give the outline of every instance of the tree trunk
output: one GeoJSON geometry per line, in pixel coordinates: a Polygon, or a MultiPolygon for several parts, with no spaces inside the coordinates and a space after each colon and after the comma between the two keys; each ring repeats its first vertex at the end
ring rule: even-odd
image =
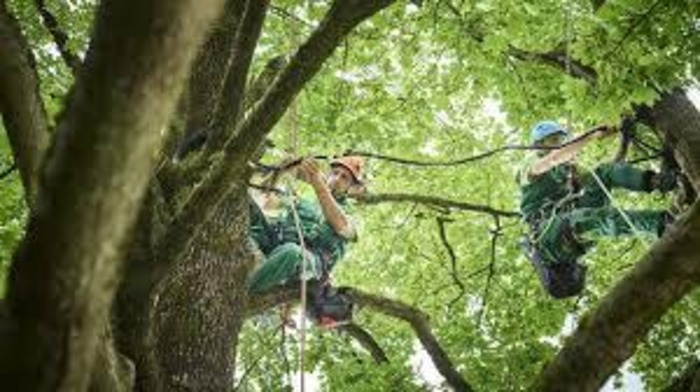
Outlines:
{"type": "Polygon", "coordinates": [[[247,291],[245,284],[252,258],[252,252],[248,245],[248,206],[244,187],[235,190],[219,207],[211,220],[205,226],[183,260],[177,263],[156,291],[155,297],[152,333],[156,358],[160,374],[159,390],[174,391],[230,391],[233,381],[238,334],[244,320],[247,291]]]}
{"type": "Polygon", "coordinates": [[[95,365],[117,283],[127,235],[135,220],[142,197],[153,169],[155,153],[159,149],[160,131],[169,118],[197,47],[209,22],[216,16],[221,0],[194,0],[111,1],[101,2],[96,18],[96,30],[80,76],[57,130],[51,156],[47,157],[41,186],[25,237],[13,260],[7,297],[13,327],[2,335],[3,358],[0,364],[3,388],[20,391],[84,391],[91,382],[91,371],[95,365]]]}
{"type": "Polygon", "coordinates": [[[652,108],[653,120],[658,131],[662,133],[666,141],[672,146],[677,160],[691,181],[696,192],[700,189],[700,112],[690,100],[683,89],[679,88],[665,94],[661,98],[652,108]]]}
{"type": "Polygon", "coordinates": [[[36,194],[40,164],[49,141],[45,109],[39,93],[39,83],[35,67],[35,61],[27,43],[22,35],[16,19],[10,14],[4,1],[0,3],[0,58],[0,109],[12,149],[15,162],[19,170],[25,192],[25,199],[29,205],[36,194]]]}
{"type": "MultiPolygon", "coordinates": [[[[189,87],[188,123],[192,126],[209,123],[213,109],[221,108],[220,134],[213,138],[208,150],[181,165],[164,162],[165,170],[172,173],[165,188],[166,198],[158,197],[143,210],[131,249],[131,256],[115,313],[115,335],[121,348],[136,364],[136,389],[147,391],[171,390],[194,391],[229,391],[232,385],[238,334],[246,313],[246,280],[253,256],[249,247],[247,181],[250,177],[249,160],[296,95],[318,71],[342,40],[358,23],[391,4],[392,0],[354,1],[334,1],[320,26],[280,72],[277,68],[285,62],[273,61],[273,83],[263,83],[263,91],[246,91],[249,65],[265,13],[265,4],[249,0],[234,43],[234,58],[218,49],[222,31],[214,30],[209,42],[202,50],[189,87]],[[246,95],[253,101],[255,95],[262,95],[257,106],[244,116],[239,110],[246,95]],[[171,198],[180,202],[171,215],[159,213],[161,204],[167,205],[171,198]],[[229,65],[224,92],[219,89],[223,63],[229,65]],[[209,103],[218,99],[218,106],[209,103]]],[[[239,15],[241,2],[229,0],[227,10],[239,15]]],[[[229,32],[234,30],[230,20],[226,25],[229,32]]]]}

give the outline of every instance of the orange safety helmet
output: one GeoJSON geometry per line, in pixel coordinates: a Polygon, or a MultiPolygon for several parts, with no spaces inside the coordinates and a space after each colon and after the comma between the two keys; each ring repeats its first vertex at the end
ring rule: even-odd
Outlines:
{"type": "Polygon", "coordinates": [[[354,181],[360,184],[362,183],[362,173],[364,165],[364,158],[357,156],[342,156],[331,161],[330,165],[331,167],[340,166],[348,170],[352,174],[354,181]]]}

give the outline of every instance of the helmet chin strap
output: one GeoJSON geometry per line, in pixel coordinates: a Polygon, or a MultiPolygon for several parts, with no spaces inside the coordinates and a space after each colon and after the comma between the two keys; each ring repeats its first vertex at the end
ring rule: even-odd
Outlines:
{"type": "Polygon", "coordinates": [[[331,193],[336,200],[340,200],[344,198],[348,195],[348,189],[342,190],[338,189],[334,187],[329,187],[331,192],[331,193]]]}

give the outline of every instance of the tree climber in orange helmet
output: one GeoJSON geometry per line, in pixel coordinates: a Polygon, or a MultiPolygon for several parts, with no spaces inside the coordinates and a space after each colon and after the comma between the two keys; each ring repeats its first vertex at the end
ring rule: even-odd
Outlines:
{"type": "Polygon", "coordinates": [[[364,164],[362,157],[346,156],[331,160],[329,172],[324,176],[315,160],[310,158],[302,159],[294,169],[298,178],[311,186],[315,192],[316,200],[301,198],[293,207],[288,199],[278,218],[267,217],[256,203],[251,205],[251,236],[265,258],[250,275],[248,282],[250,292],[259,294],[286,283],[298,281],[303,260],[307,261],[305,279],[318,281],[323,286],[327,285],[328,274],[344,254],[347,243],[357,239],[356,228],[346,214],[344,208],[348,194],[363,191],[362,173],[364,164]],[[292,208],[296,208],[304,242],[304,249],[300,243],[299,235],[292,208]]]}

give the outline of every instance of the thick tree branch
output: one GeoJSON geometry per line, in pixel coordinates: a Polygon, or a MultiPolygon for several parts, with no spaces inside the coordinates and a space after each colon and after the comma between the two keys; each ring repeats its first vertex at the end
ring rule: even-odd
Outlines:
{"type": "Polygon", "coordinates": [[[214,122],[207,143],[207,147],[210,152],[219,150],[230,134],[234,131],[241,113],[245,97],[247,76],[256,46],[261,33],[263,24],[270,0],[249,0],[247,4],[244,16],[237,31],[233,46],[233,56],[224,85],[214,122]]]}
{"type": "Polygon", "coordinates": [[[496,209],[489,206],[481,205],[441,198],[434,196],[414,194],[394,193],[386,193],[376,194],[366,193],[359,195],[353,196],[358,202],[369,205],[374,204],[394,202],[403,203],[415,203],[442,208],[448,210],[469,211],[507,218],[520,218],[519,212],[496,209]]]}
{"type": "Polygon", "coordinates": [[[660,98],[652,107],[650,112],[654,127],[664,136],[664,140],[672,147],[676,159],[691,182],[696,192],[700,190],[700,112],[690,100],[683,89],[678,88],[663,94],[660,98]]]}
{"type": "Polygon", "coordinates": [[[224,197],[234,188],[244,189],[251,172],[248,163],[251,156],[257,151],[267,135],[305,84],[318,72],[323,64],[352,29],[362,21],[390,5],[394,0],[335,0],[319,27],[299,49],[265,95],[241,124],[224,146],[224,156],[215,164],[199,186],[194,190],[163,240],[158,244],[158,254],[163,255],[165,259],[174,260],[185,250],[224,197]]]}
{"type": "Polygon", "coordinates": [[[55,136],[55,146],[47,160],[40,193],[24,239],[13,261],[7,298],[14,323],[13,329],[2,336],[3,358],[0,368],[4,375],[3,382],[17,391],[86,391],[118,279],[124,244],[137,213],[141,198],[151,175],[160,139],[159,133],[171,114],[191,61],[208,25],[220,10],[221,0],[105,0],[97,12],[95,33],[78,81],[55,136]]]}
{"type": "Polygon", "coordinates": [[[300,288],[299,284],[288,284],[275,289],[260,295],[248,295],[248,301],[245,308],[247,312],[245,316],[250,317],[259,314],[275,306],[286,303],[292,302],[300,299],[300,288]]]}
{"type": "Polygon", "coordinates": [[[306,83],[314,77],[324,63],[333,53],[343,40],[359,23],[392,4],[394,0],[335,0],[319,26],[311,35],[305,43],[301,45],[288,64],[247,119],[240,127],[240,133],[226,144],[230,145],[248,139],[256,145],[260,144],[265,136],[277,122],[306,83]]]}
{"type": "Polygon", "coordinates": [[[284,68],[287,64],[286,56],[275,56],[268,61],[262,71],[257,75],[248,88],[245,95],[244,108],[244,112],[246,112],[250,109],[261,99],[272,84],[278,75],[284,68]]]}
{"type": "Polygon", "coordinates": [[[58,50],[67,67],[70,69],[73,75],[77,75],[80,65],[80,60],[67,46],[69,39],[69,37],[66,32],[62,30],[57,19],[48,9],[44,0],[35,0],[34,2],[41,17],[44,25],[47,29],[55,42],[58,50]]]}
{"type": "Polygon", "coordinates": [[[575,384],[579,390],[597,390],[624,361],[632,355],[637,345],[664,313],[700,283],[700,249],[696,246],[700,239],[700,205],[695,204],[686,216],[679,221],[655,244],[630,273],[619,282],[592,312],[583,318],[574,334],[568,338],[564,346],[537,378],[535,389],[547,391],[561,391],[575,384]]]}
{"type": "MultiPolygon", "coordinates": [[[[416,308],[399,301],[363,292],[354,288],[342,287],[338,290],[343,290],[358,306],[370,308],[388,316],[400,319],[409,323],[423,346],[430,356],[438,370],[452,388],[456,391],[472,391],[471,387],[457,370],[447,354],[441,346],[432,332],[428,320],[428,315],[416,308]]],[[[257,314],[273,306],[298,300],[300,291],[298,284],[283,286],[266,294],[249,297],[248,308],[248,317],[257,314]]]]}
{"type": "Polygon", "coordinates": [[[190,136],[193,132],[198,132],[210,127],[214,121],[215,112],[219,102],[227,72],[232,57],[233,43],[239,26],[245,10],[246,0],[226,0],[222,14],[216,23],[212,25],[206,43],[200,47],[188,84],[188,94],[186,135],[190,136]]]}
{"type": "Polygon", "coordinates": [[[302,44],[292,58],[288,65],[253,112],[250,120],[242,126],[242,133],[260,133],[254,128],[261,127],[263,132],[267,132],[279,119],[302,88],[320,69],[323,63],[328,58],[347,35],[353,29],[361,22],[393,3],[393,0],[349,1],[337,1],[333,2],[330,9],[319,26],[311,35],[306,43],[302,44]]]}
{"type": "Polygon", "coordinates": [[[18,22],[6,6],[6,1],[1,1],[0,6],[0,73],[0,110],[12,149],[15,163],[19,169],[25,192],[25,200],[31,205],[37,191],[38,178],[41,162],[49,141],[46,112],[39,91],[39,82],[35,67],[35,61],[26,40],[22,35],[18,22]]]}
{"type": "Polygon", "coordinates": [[[391,317],[402,319],[410,324],[421,343],[432,359],[436,367],[447,382],[455,391],[471,391],[472,388],[457,370],[447,354],[441,346],[432,332],[428,320],[428,316],[418,309],[399,301],[378,296],[373,294],[365,293],[353,288],[345,288],[346,292],[358,306],[366,306],[391,317]]]}
{"type": "Polygon", "coordinates": [[[369,332],[355,323],[349,323],[338,327],[338,330],[346,333],[352,337],[369,352],[372,357],[377,364],[385,363],[389,362],[387,355],[382,348],[369,332]]]}

